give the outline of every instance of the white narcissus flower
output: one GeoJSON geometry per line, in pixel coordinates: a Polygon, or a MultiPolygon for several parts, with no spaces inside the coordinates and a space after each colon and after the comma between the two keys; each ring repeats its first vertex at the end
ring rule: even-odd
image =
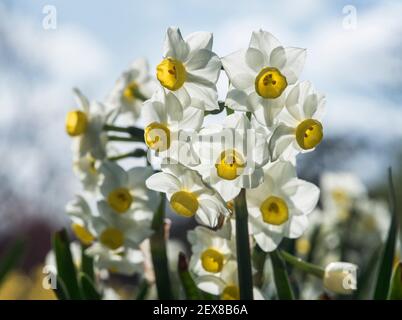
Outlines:
{"type": "Polygon", "coordinates": [[[297,154],[301,152],[308,152],[313,150],[321,141],[323,137],[323,127],[321,121],[323,115],[325,104],[325,99],[324,95],[317,93],[310,82],[306,81],[295,86],[290,90],[286,100],[286,108],[278,117],[279,122],[278,126],[274,129],[270,139],[269,146],[272,162],[280,158],[291,162],[297,154]]]}
{"type": "Polygon", "coordinates": [[[313,184],[297,178],[295,166],[288,162],[278,162],[268,165],[264,169],[264,182],[256,188],[246,190],[246,198],[249,215],[250,231],[257,243],[266,253],[275,250],[284,237],[291,238],[297,238],[301,236],[308,226],[308,220],[307,216],[315,207],[319,198],[319,188],[313,184]]]}
{"type": "MultiPolygon", "coordinates": [[[[221,300],[240,300],[240,291],[238,283],[238,273],[237,262],[234,260],[229,260],[226,264],[219,276],[213,275],[204,275],[197,277],[194,279],[198,287],[202,290],[211,294],[215,295],[219,295],[221,300]]],[[[265,300],[259,289],[255,287],[253,289],[254,300],[265,300]]]]}
{"type": "Polygon", "coordinates": [[[228,216],[229,212],[224,201],[215,190],[211,189],[209,186],[205,185],[198,173],[180,164],[166,164],[162,166],[162,172],[156,173],[146,180],[146,185],[149,189],[166,193],[168,200],[173,211],[182,216],[187,217],[195,216],[199,223],[212,227],[216,227],[221,215],[228,216]]]}
{"type": "Polygon", "coordinates": [[[152,231],[150,227],[151,221],[148,219],[135,219],[131,216],[127,215],[121,215],[112,210],[106,201],[102,200],[98,202],[99,217],[98,215],[91,220],[97,241],[92,244],[86,251],[90,256],[102,255],[109,251],[110,255],[123,252],[127,248],[138,249],[141,242],[152,234],[152,231]]]}
{"type": "Polygon", "coordinates": [[[77,159],[74,159],[73,164],[73,170],[76,175],[82,183],[84,190],[91,192],[94,192],[98,187],[101,176],[99,170],[99,166],[101,161],[94,158],[88,152],[88,154],[77,159]]]}
{"type": "Polygon", "coordinates": [[[93,217],[91,209],[84,197],[77,195],[74,200],[70,201],[66,206],[66,212],[70,217],[72,221],[71,229],[78,240],[83,244],[87,246],[94,242],[95,238],[92,222],[93,217]]]}
{"type": "Polygon", "coordinates": [[[143,102],[151,97],[156,87],[156,81],[150,76],[148,63],[145,59],[141,58],[134,61],[131,65],[129,69],[125,71],[117,81],[108,99],[107,105],[120,114],[130,114],[134,120],[139,118],[142,110],[143,102]]]}
{"type": "Polygon", "coordinates": [[[193,142],[193,146],[195,153],[199,156],[200,165],[196,167],[205,181],[218,191],[225,201],[229,201],[235,198],[242,188],[253,188],[259,185],[263,179],[263,172],[262,168],[269,160],[266,136],[253,128],[250,122],[245,114],[239,114],[235,113],[227,117],[222,125],[209,126],[200,130],[198,140],[193,142]]]}
{"type": "Polygon", "coordinates": [[[197,276],[208,275],[214,275],[219,277],[227,262],[231,259],[235,259],[236,248],[233,242],[220,236],[220,233],[200,226],[188,232],[187,236],[191,246],[192,255],[190,261],[190,270],[197,276]]]}
{"type": "Polygon", "coordinates": [[[97,247],[88,248],[86,251],[87,254],[94,256],[94,260],[95,266],[99,269],[105,269],[112,273],[127,275],[129,276],[139,272],[143,272],[143,267],[144,257],[141,251],[133,249],[127,248],[121,253],[114,253],[106,248],[97,246],[97,247]]]}
{"type": "Polygon", "coordinates": [[[166,92],[162,89],[156,91],[153,97],[144,104],[144,110],[143,114],[145,123],[144,136],[145,143],[150,149],[155,151],[156,155],[161,158],[170,158],[185,164],[192,164],[192,159],[190,149],[190,145],[186,139],[193,133],[199,130],[203,122],[204,116],[204,111],[191,107],[184,109],[178,98],[171,92],[166,92]]]}
{"type": "Polygon", "coordinates": [[[357,288],[357,271],[358,267],[354,264],[345,262],[334,262],[327,265],[325,269],[324,277],[323,282],[325,288],[333,292],[340,294],[352,294],[357,288]]]}
{"type": "Polygon", "coordinates": [[[148,177],[152,175],[153,171],[151,167],[136,167],[126,171],[115,162],[104,161],[99,169],[103,176],[103,181],[100,187],[100,191],[110,208],[118,215],[129,215],[136,219],[151,219],[155,210],[159,204],[160,199],[158,194],[146,188],[145,181],[148,177]]]}
{"type": "Polygon", "coordinates": [[[68,112],[65,123],[66,131],[73,139],[73,151],[74,159],[80,158],[89,154],[96,159],[103,159],[106,155],[105,150],[107,139],[107,134],[103,131],[103,127],[107,119],[105,108],[102,104],[94,102],[90,103],[87,99],[78,89],[74,89],[77,102],[80,108],[72,111],[68,112]]]}
{"type": "Polygon", "coordinates": [[[237,51],[223,58],[222,62],[224,69],[228,76],[231,82],[231,89],[228,93],[225,104],[232,109],[242,111],[254,112],[259,120],[264,119],[269,128],[274,124],[275,117],[277,116],[284,106],[284,92],[288,86],[296,83],[304,65],[306,53],[305,49],[295,48],[284,48],[275,37],[266,31],[253,31],[248,50],[237,51]]]}
{"type": "Polygon", "coordinates": [[[176,95],[184,107],[192,106],[204,110],[211,110],[218,109],[216,83],[218,79],[221,67],[221,63],[219,58],[212,50],[213,37],[211,33],[205,32],[198,32],[190,34],[184,40],[178,28],[168,28],[165,40],[163,54],[163,59],[157,67],[157,78],[162,86],[176,95]]]}

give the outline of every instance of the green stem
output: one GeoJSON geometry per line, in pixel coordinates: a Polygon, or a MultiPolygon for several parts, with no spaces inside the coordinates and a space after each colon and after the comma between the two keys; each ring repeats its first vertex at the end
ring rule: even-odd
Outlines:
{"type": "Polygon", "coordinates": [[[266,260],[267,254],[267,253],[262,250],[257,244],[254,248],[252,256],[253,262],[253,266],[255,267],[256,271],[253,277],[254,283],[258,288],[261,288],[264,282],[264,268],[266,260]]]}
{"type": "Polygon", "coordinates": [[[324,273],[325,273],[324,269],[318,266],[311,263],[306,262],[301,259],[294,256],[282,250],[281,252],[280,250],[280,255],[284,260],[300,270],[308,273],[322,279],[324,277],[324,273]]]}
{"type": "Polygon", "coordinates": [[[123,159],[130,157],[134,157],[136,158],[143,157],[147,155],[146,151],[142,149],[134,149],[136,150],[127,153],[115,156],[109,157],[108,160],[113,161],[115,161],[123,159]]]}
{"type": "Polygon", "coordinates": [[[171,286],[167,255],[166,248],[166,243],[164,226],[165,208],[165,195],[161,193],[161,202],[159,207],[154,216],[152,223],[152,228],[154,232],[150,239],[151,251],[152,259],[155,275],[156,285],[159,299],[166,300],[173,299],[173,295],[171,290],[171,286]]]}
{"type": "Polygon", "coordinates": [[[118,132],[124,133],[128,133],[131,137],[139,139],[138,141],[144,141],[144,130],[140,128],[132,126],[127,127],[123,127],[112,125],[105,124],[103,127],[104,132],[105,131],[118,132]]]}
{"type": "Polygon", "coordinates": [[[142,140],[138,138],[134,137],[129,137],[113,136],[109,136],[107,137],[108,141],[112,141],[127,142],[143,142],[143,138],[142,140]]]}
{"type": "Polygon", "coordinates": [[[178,271],[179,277],[185,293],[186,299],[191,300],[201,300],[203,299],[202,294],[196,285],[188,269],[188,264],[186,256],[181,252],[179,252],[178,267],[178,271]]]}
{"type": "Polygon", "coordinates": [[[248,214],[247,210],[245,193],[245,189],[242,189],[239,194],[235,199],[236,228],[236,241],[237,253],[238,275],[240,294],[240,300],[253,300],[253,287],[251,267],[251,262],[249,238],[248,227],[248,214]]]}

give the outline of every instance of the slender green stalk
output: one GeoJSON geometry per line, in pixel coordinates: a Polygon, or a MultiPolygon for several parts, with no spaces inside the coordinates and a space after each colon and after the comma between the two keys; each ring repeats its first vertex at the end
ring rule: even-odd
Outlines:
{"type": "Polygon", "coordinates": [[[136,150],[123,154],[122,154],[115,156],[109,157],[108,160],[115,161],[116,161],[130,157],[136,157],[134,158],[143,157],[147,155],[146,151],[142,149],[134,149],[136,150]]]}
{"type": "Polygon", "coordinates": [[[113,136],[109,136],[106,138],[110,141],[128,142],[143,142],[143,138],[142,140],[136,137],[129,137],[113,136]]]}
{"type": "Polygon", "coordinates": [[[379,267],[378,272],[374,295],[374,300],[385,300],[388,294],[392,273],[393,264],[395,255],[395,251],[398,229],[398,211],[395,190],[392,177],[392,171],[389,167],[389,187],[390,207],[390,211],[392,215],[391,222],[388,232],[388,235],[383,249],[379,267]]]}
{"type": "Polygon", "coordinates": [[[252,257],[253,261],[253,265],[256,270],[253,277],[254,283],[257,287],[261,288],[264,282],[264,268],[266,260],[267,254],[267,253],[262,250],[258,245],[256,245],[253,251],[252,257]]]}
{"type": "Polygon", "coordinates": [[[144,278],[140,285],[138,291],[136,298],[136,300],[145,300],[145,299],[148,294],[150,287],[148,281],[145,279],[144,278]]]}
{"type": "Polygon", "coordinates": [[[270,255],[275,284],[278,298],[281,300],[294,300],[294,295],[286,268],[286,266],[278,250],[273,250],[275,251],[270,252],[270,255]]]}
{"type": "Polygon", "coordinates": [[[152,260],[154,268],[156,284],[159,299],[166,300],[173,299],[173,294],[172,294],[170,277],[168,265],[168,261],[166,249],[166,242],[164,229],[165,207],[165,196],[161,192],[161,201],[160,205],[158,209],[155,213],[152,223],[152,228],[154,232],[150,239],[151,250],[152,260]]]}
{"type": "Polygon", "coordinates": [[[235,199],[236,230],[237,263],[238,265],[238,275],[240,294],[240,300],[253,300],[253,287],[251,267],[251,260],[249,239],[248,224],[248,213],[247,209],[245,193],[245,189],[242,189],[239,194],[235,199]]]}
{"type": "Polygon", "coordinates": [[[127,133],[128,134],[132,137],[138,139],[138,141],[144,141],[144,130],[140,128],[132,126],[127,127],[123,127],[112,125],[105,124],[103,127],[103,130],[113,132],[127,133]]]}
{"type": "Polygon", "coordinates": [[[308,273],[317,277],[321,279],[324,277],[325,270],[322,268],[318,266],[311,263],[306,262],[301,259],[294,256],[282,250],[281,252],[280,250],[280,256],[287,262],[291,264],[295,267],[300,270],[308,273]]]}
{"type": "Polygon", "coordinates": [[[187,259],[184,253],[180,252],[179,251],[178,267],[178,271],[179,277],[185,293],[186,299],[191,300],[202,300],[203,298],[202,294],[196,285],[188,269],[188,264],[187,259]]]}

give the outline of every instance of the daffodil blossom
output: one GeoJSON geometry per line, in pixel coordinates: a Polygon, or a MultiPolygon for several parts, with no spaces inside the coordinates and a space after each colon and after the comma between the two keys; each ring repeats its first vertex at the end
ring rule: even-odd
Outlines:
{"type": "Polygon", "coordinates": [[[274,124],[275,118],[283,108],[284,104],[284,92],[288,87],[296,82],[303,68],[306,54],[305,49],[295,48],[284,48],[275,37],[266,31],[261,30],[252,32],[249,48],[237,51],[223,58],[222,62],[224,69],[230,80],[231,86],[226,99],[226,105],[235,110],[244,111],[249,111],[255,113],[258,119],[263,118],[266,124],[270,127],[274,124]]]}
{"type": "Polygon", "coordinates": [[[199,130],[203,122],[204,116],[204,112],[199,109],[191,107],[184,109],[178,98],[171,92],[166,93],[162,88],[154,93],[154,95],[144,106],[144,113],[143,113],[145,125],[144,136],[145,143],[151,150],[155,151],[155,154],[162,159],[167,158],[190,165],[196,164],[196,160],[192,156],[192,151],[187,140],[191,137],[193,133],[199,130]]]}
{"type": "Polygon", "coordinates": [[[224,238],[217,232],[204,227],[199,226],[193,230],[188,232],[187,236],[191,245],[192,255],[190,261],[190,269],[197,277],[199,276],[211,274],[219,277],[229,259],[235,259],[235,247],[233,239],[232,241],[224,238]]]}
{"type": "Polygon", "coordinates": [[[290,161],[299,153],[312,151],[321,141],[323,137],[323,127],[321,121],[323,115],[325,103],[325,97],[315,91],[310,82],[306,81],[295,86],[290,90],[286,100],[286,108],[278,117],[280,123],[273,131],[269,144],[269,148],[272,160],[273,162],[279,158],[290,161]]]}
{"type": "MultiPolygon", "coordinates": [[[[240,291],[238,283],[237,264],[235,260],[229,260],[226,264],[219,276],[208,274],[210,275],[203,275],[195,278],[195,282],[200,289],[211,294],[219,296],[221,300],[240,300],[240,291]]],[[[253,290],[254,300],[265,300],[259,289],[254,287],[253,290]]]]}
{"type": "Polygon", "coordinates": [[[204,110],[211,110],[218,109],[216,83],[218,79],[221,67],[221,63],[219,58],[212,50],[213,37],[211,33],[205,32],[198,32],[190,34],[184,40],[179,29],[170,27],[167,31],[163,52],[163,59],[157,67],[157,78],[162,86],[167,90],[175,94],[181,102],[184,107],[192,106],[204,110]]]}
{"type": "Polygon", "coordinates": [[[223,200],[216,191],[205,185],[198,173],[180,164],[162,165],[162,172],[156,173],[146,180],[146,184],[149,189],[166,193],[168,200],[173,211],[182,216],[187,217],[195,216],[199,223],[212,227],[216,227],[218,223],[220,215],[228,216],[229,212],[223,200]]]}
{"type": "Polygon", "coordinates": [[[66,212],[70,217],[72,222],[71,229],[78,240],[83,244],[87,246],[93,243],[95,239],[94,230],[92,225],[93,215],[90,207],[84,197],[77,195],[74,200],[70,201],[66,206],[66,212]]]}
{"type": "Polygon", "coordinates": [[[329,290],[339,294],[352,294],[357,288],[357,267],[355,264],[344,262],[334,262],[327,265],[325,269],[324,280],[323,278],[324,287],[329,290]]]}
{"type": "Polygon", "coordinates": [[[114,162],[104,161],[99,169],[103,176],[103,181],[100,187],[100,191],[109,207],[114,211],[116,215],[127,215],[131,216],[135,219],[151,219],[153,214],[159,203],[159,198],[158,194],[146,188],[145,181],[153,172],[152,168],[148,167],[134,167],[127,171],[114,162]]]}
{"type": "Polygon", "coordinates": [[[262,168],[269,160],[266,136],[253,128],[250,122],[245,114],[237,114],[235,113],[225,118],[223,125],[215,125],[204,128],[200,130],[198,140],[193,142],[193,146],[195,153],[199,156],[200,165],[196,167],[205,181],[218,191],[225,201],[229,201],[235,198],[242,188],[253,188],[259,185],[263,179],[263,173],[262,168]]]}
{"type": "Polygon", "coordinates": [[[125,252],[123,251],[127,248],[138,249],[141,242],[152,234],[152,231],[150,227],[150,220],[145,218],[143,219],[135,219],[128,215],[119,215],[112,209],[106,201],[102,200],[98,202],[99,217],[98,215],[91,220],[97,241],[92,244],[87,250],[88,254],[95,256],[99,254],[104,254],[105,250],[110,251],[110,254],[125,252]]]}
{"type": "Polygon", "coordinates": [[[279,244],[284,237],[291,238],[298,238],[303,234],[308,225],[308,220],[307,216],[315,207],[318,201],[319,195],[319,189],[313,184],[297,178],[295,166],[288,162],[278,162],[267,165],[264,169],[264,182],[256,188],[246,190],[247,207],[249,213],[250,231],[253,235],[258,245],[266,252],[273,251],[279,244]]]}
{"type": "Polygon", "coordinates": [[[76,175],[80,180],[84,189],[85,190],[91,192],[95,192],[98,186],[100,181],[101,175],[99,171],[100,160],[98,160],[93,157],[88,153],[88,154],[77,159],[73,159],[73,170],[76,175]]]}
{"type": "Polygon", "coordinates": [[[73,139],[73,151],[74,159],[77,159],[88,155],[88,154],[97,159],[102,159],[106,156],[105,148],[107,140],[106,134],[102,129],[107,119],[107,115],[105,112],[105,108],[102,104],[95,102],[89,103],[88,99],[77,89],[74,90],[79,109],[68,112],[66,119],[66,131],[73,139]]]}
{"type": "Polygon", "coordinates": [[[151,97],[156,87],[156,81],[150,76],[148,63],[145,59],[141,58],[134,61],[131,65],[129,69],[125,71],[117,81],[108,99],[107,106],[121,114],[130,114],[133,120],[137,120],[141,114],[143,102],[151,97]]]}
{"type": "Polygon", "coordinates": [[[94,246],[87,249],[86,252],[89,255],[94,257],[94,262],[96,267],[100,269],[105,269],[112,273],[116,273],[129,276],[143,271],[143,267],[144,257],[141,251],[136,249],[126,248],[123,253],[115,253],[107,248],[103,246],[94,246]]]}

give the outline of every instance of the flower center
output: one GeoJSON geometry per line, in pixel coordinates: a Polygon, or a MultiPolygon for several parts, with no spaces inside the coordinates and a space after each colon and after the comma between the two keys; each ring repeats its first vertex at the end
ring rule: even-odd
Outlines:
{"type": "Polygon", "coordinates": [[[244,161],[242,155],[232,148],[231,150],[226,150],[222,152],[215,165],[217,172],[218,176],[226,180],[233,180],[237,178],[243,171],[245,166],[244,161]]]}
{"type": "Polygon", "coordinates": [[[220,272],[222,270],[224,261],[224,257],[222,253],[217,250],[213,248],[209,248],[202,252],[201,256],[201,260],[202,266],[207,272],[216,273],[220,272]]]}
{"type": "Polygon", "coordinates": [[[109,227],[102,232],[99,239],[102,244],[107,247],[113,250],[120,248],[124,243],[124,236],[122,232],[118,229],[111,227],[109,227]]]}
{"type": "Polygon", "coordinates": [[[130,207],[133,201],[133,197],[132,196],[127,188],[118,188],[109,193],[107,201],[110,206],[111,207],[118,213],[123,213],[127,211],[130,207]]]}
{"type": "Polygon", "coordinates": [[[125,100],[129,102],[133,102],[136,99],[138,90],[138,86],[136,82],[134,81],[127,85],[123,91],[123,96],[125,100]]]}
{"type": "Polygon", "coordinates": [[[178,191],[173,194],[170,200],[170,204],[173,210],[178,214],[187,217],[192,217],[196,212],[198,210],[199,204],[197,197],[194,193],[186,191],[178,191]]]}
{"type": "Polygon", "coordinates": [[[263,221],[269,224],[276,225],[280,225],[288,220],[288,207],[285,201],[278,197],[274,196],[270,196],[261,203],[260,209],[262,216],[263,221]]]}
{"type": "Polygon", "coordinates": [[[73,111],[71,111],[67,114],[65,126],[66,126],[66,132],[71,136],[77,136],[82,134],[86,131],[88,123],[88,120],[86,115],[84,112],[77,110],[73,111]]]}
{"type": "Polygon", "coordinates": [[[238,286],[234,285],[227,285],[221,294],[221,300],[239,300],[240,298],[240,291],[238,286]]]}
{"type": "Polygon", "coordinates": [[[95,238],[85,227],[81,225],[76,223],[72,223],[71,228],[73,232],[76,237],[82,244],[86,245],[90,245],[95,239],[95,238]]]}
{"type": "Polygon", "coordinates": [[[176,60],[172,58],[165,58],[157,67],[157,77],[162,86],[170,90],[175,91],[182,87],[186,79],[186,71],[184,66],[181,61],[176,60]]]}
{"type": "Polygon", "coordinates": [[[169,128],[165,125],[157,122],[153,122],[145,128],[144,133],[144,138],[145,142],[149,148],[159,152],[164,151],[170,148],[170,132],[169,128]]]}
{"type": "Polygon", "coordinates": [[[317,146],[321,141],[323,137],[323,129],[322,125],[319,121],[312,119],[306,119],[299,124],[296,129],[296,138],[297,142],[302,149],[306,150],[311,149],[317,146]]]}
{"type": "Polygon", "coordinates": [[[285,76],[283,76],[281,72],[277,69],[272,67],[265,67],[260,71],[255,80],[255,89],[258,94],[262,97],[268,99],[274,99],[279,97],[283,92],[286,88],[288,84],[285,76]]]}

